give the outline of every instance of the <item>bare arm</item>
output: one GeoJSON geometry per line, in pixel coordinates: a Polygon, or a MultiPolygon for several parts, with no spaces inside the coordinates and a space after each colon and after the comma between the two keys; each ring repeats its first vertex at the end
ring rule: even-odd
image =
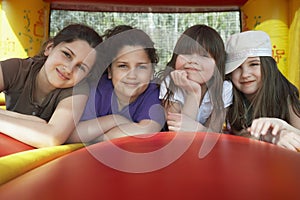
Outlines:
{"type": "Polygon", "coordinates": [[[21,114],[11,112],[10,115],[0,114],[0,131],[5,134],[30,145],[36,147],[42,147],[59,145],[64,143],[71,133],[78,122],[83,111],[83,109],[87,99],[87,96],[83,95],[77,95],[69,97],[62,100],[58,105],[49,122],[47,123],[42,120],[40,121],[33,117],[34,116],[24,115],[21,117],[21,114]],[[76,112],[75,112],[73,108],[76,108],[76,112]]]}
{"type": "Polygon", "coordinates": [[[108,115],[106,116],[100,117],[93,119],[85,121],[81,121],[74,130],[72,134],[68,139],[67,141],[68,143],[81,142],[89,142],[95,139],[96,138],[100,137],[106,132],[115,127],[126,123],[130,123],[130,121],[126,118],[122,116],[118,115],[108,115]]]}
{"type": "Polygon", "coordinates": [[[0,109],[0,116],[4,116],[5,115],[9,117],[13,117],[18,119],[22,119],[30,121],[34,121],[44,123],[46,123],[46,121],[41,118],[40,118],[36,116],[30,115],[26,115],[11,111],[2,109],[0,109]]]}
{"type": "Polygon", "coordinates": [[[186,71],[182,70],[176,70],[170,73],[175,85],[183,90],[185,98],[185,100],[184,104],[181,109],[181,113],[191,118],[192,119],[196,120],[200,104],[201,98],[201,88],[200,84],[188,79],[186,71]]]}
{"type": "Polygon", "coordinates": [[[145,119],[146,120],[142,120],[138,123],[133,122],[124,124],[119,126],[117,126],[114,128],[105,133],[104,141],[105,140],[109,140],[115,138],[123,137],[128,136],[139,135],[143,134],[159,132],[161,130],[162,126],[158,123],[153,120],[145,119]]]}

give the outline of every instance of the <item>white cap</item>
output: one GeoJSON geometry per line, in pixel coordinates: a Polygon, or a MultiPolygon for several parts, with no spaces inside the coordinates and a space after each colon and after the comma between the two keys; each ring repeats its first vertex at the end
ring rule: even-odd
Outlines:
{"type": "Polygon", "coordinates": [[[247,31],[235,34],[234,34],[228,39],[226,43],[225,48],[227,55],[225,67],[225,74],[229,74],[230,73],[240,66],[248,57],[265,56],[272,56],[272,48],[269,35],[266,33],[262,31],[247,31]]]}

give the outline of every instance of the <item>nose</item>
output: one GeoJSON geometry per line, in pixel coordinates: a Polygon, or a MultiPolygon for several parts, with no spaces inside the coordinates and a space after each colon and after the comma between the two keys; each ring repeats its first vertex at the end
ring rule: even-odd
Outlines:
{"type": "Polygon", "coordinates": [[[137,71],[134,67],[134,69],[129,70],[127,74],[127,77],[130,78],[136,78],[136,75],[137,71]]]}
{"type": "Polygon", "coordinates": [[[70,64],[66,65],[63,67],[65,72],[69,74],[71,74],[76,66],[73,64],[70,64]]]}
{"type": "Polygon", "coordinates": [[[183,56],[183,58],[186,62],[187,64],[191,64],[198,65],[199,64],[198,57],[193,55],[187,55],[183,56]]]}
{"type": "Polygon", "coordinates": [[[244,78],[248,77],[250,74],[250,72],[248,68],[242,68],[242,71],[241,76],[244,78]]]}

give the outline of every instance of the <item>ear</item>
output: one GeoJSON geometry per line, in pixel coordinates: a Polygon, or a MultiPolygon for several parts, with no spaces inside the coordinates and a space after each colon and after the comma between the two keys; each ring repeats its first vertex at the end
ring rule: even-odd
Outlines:
{"type": "Polygon", "coordinates": [[[49,55],[53,48],[53,42],[49,42],[46,46],[44,51],[44,55],[46,56],[50,56],[49,55]]]}
{"type": "Polygon", "coordinates": [[[110,65],[107,69],[108,71],[108,79],[112,79],[112,73],[110,65]]]}

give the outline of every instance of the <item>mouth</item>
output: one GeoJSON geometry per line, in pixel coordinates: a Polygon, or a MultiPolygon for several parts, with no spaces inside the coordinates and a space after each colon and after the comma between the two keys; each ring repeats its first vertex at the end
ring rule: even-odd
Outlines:
{"type": "Polygon", "coordinates": [[[249,85],[255,82],[256,81],[244,81],[240,83],[243,85],[249,85]]]}
{"type": "Polygon", "coordinates": [[[195,67],[191,66],[185,66],[184,69],[186,71],[196,72],[201,71],[201,70],[195,67]]]}
{"type": "Polygon", "coordinates": [[[64,73],[63,73],[57,68],[56,67],[56,71],[59,77],[63,80],[70,80],[70,78],[69,77],[64,75],[64,73]]]}
{"type": "Polygon", "coordinates": [[[134,87],[135,88],[139,86],[139,83],[133,82],[134,83],[128,82],[123,82],[124,85],[130,87],[134,87]]]}

